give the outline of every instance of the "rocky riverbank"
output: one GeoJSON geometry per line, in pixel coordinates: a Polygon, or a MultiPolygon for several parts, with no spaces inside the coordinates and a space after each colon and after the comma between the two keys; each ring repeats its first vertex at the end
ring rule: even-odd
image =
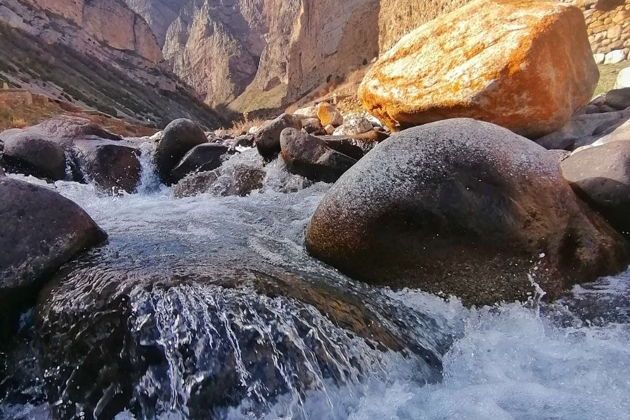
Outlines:
{"type": "MultiPolygon", "coordinates": [[[[512,3],[478,0],[412,32],[381,57],[366,76],[360,92],[368,113],[345,115],[327,101],[281,115],[239,135],[208,131],[191,119],[176,119],[152,137],[123,137],[76,115],[56,117],[36,125],[0,132],[0,216],[6,227],[0,235],[0,298],[3,302],[0,327],[9,354],[15,356],[15,341],[38,342],[34,353],[46,397],[33,397],[57,403],[49,409],[60,418],[81,412],[95,418],[110,418],[126,410],[142,418],[176,411],[185,417],[224,416],[236,407],[256,417],[268,413],[288,395],[301,409],[309,392],[361,382],[376,365],[384,369],[392,353],[411,365],[417,383],[440,382],[446,354],[462,332],[454,320],[431,310],[451,297],[460,307],[504,306],[518,300],[535,307],[567,296],[572,287],[622,272],[629,264],[630,130],[630,89],[623,71],[615,89],[592,99],[598,76],[581,13],[573,7],[545,2],[512,3]],[[401,306],[392,296],[402,289],[425,294],[423,307],[401,306]],[[497,39],[483,44],[473,26],[460,23],[477,9],[476,25],[496,29],[497,39]]],[[[0,371],[20,383],[20,366],[4,363],[0,371]]]]}

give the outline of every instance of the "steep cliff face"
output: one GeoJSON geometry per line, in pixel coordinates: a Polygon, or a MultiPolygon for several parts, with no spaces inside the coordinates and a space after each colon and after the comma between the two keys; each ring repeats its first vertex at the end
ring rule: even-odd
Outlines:
{"type": "Polygon", "coordinates": [[[24,0],[43,11],[62,17],[67,21],[80,27],[93,38],[113,48],[133,52],[154,63],[160,62],[162,56],[160,48],[151,29],[144,20],[119,0],[24,0]]]}
{"type": "Polygon", "coordinates": [[[294,100],[325,82],[340,78],[349,70],[367,63],[378,54],[378,20],[379,0],[348,0],[341,2],[334,0],[160,0],[126,0],[131,7],[148,21],[159,40],[163,39],[163,54],[175,73],[192,86],[212,105],[223,104],[241,112],[265,108],[276,108],[294,100]],[[177,14],[167,27],[166,20],[177,14]]]}
{"type": "Polygon", "coordinates": [[[2,0],[0,7],[0,79],[8,80],[11,84],[85,107],[97,109],[112,114],[149,122],[159,126],[179,117],[186,116],[196,119],[208,126],[217,126],[221,120],[212,110],[197,99],[194,93],[169,72],[161,68],[162,55],[160,47],[147,23],[119,0],[2,0]]]}
{"type": "Polygon", "coordinates": [[[406,34],[421,25],[467,4],[470,0],[425,0],[419,1],[415,0],[380,0],[380,4],[378,21],[379,47],[380,53],[387,51],[406,34]]]}

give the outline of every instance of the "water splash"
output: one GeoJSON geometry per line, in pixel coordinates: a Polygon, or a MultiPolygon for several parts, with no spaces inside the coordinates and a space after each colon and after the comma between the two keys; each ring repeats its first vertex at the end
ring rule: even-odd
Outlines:
{"type": "Polygon", "coordinates": [[[146,195],[160,191],[164,186],[160,181],[154,162],[154,156],[157,144],[151,141],[141,143],[139,148],[140,152],[139,160],[141,169],[139,185],[136,188],[136,193],[146,195]]]}

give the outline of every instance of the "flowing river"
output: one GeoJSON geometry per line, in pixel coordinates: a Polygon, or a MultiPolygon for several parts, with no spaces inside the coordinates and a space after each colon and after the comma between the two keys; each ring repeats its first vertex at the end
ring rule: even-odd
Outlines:
{"type": "MultiPolygon", "coordinates": [[[[321,183],[310,185],[301,178],[288,175],[276,161],[268,167],[264,188],[246,197],[219,197],[208,194],[176,200],[170,190],[157,182],[145,149],[142,184],[137,194],[116,197],[96,192],[92,186],[59,181],[52,187],[84,208],[109,235],[108,243],[63,266],[42,295],[38,307],[24,314],[20,333],[8,352],[0,355],[0,418],[28,419],[67,418],[138,418],[433,419],[630,419],[630,272],[574,288],[565,298],[552,304],[541,303],[535,293],[527,304],[504,304],[491,308],[467,309],[455,298],[445,299],[414,290],[393,290],[360,284],[305,254],[302,235],[309,219],[330,185],[321,183]]],[[[224,165],[246,161],[260,165],[255,154],[245,151],[224,165]]]]}

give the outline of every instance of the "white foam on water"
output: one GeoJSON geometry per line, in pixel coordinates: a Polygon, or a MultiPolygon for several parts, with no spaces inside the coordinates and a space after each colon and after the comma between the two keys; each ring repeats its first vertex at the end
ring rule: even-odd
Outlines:
{"type": "MultiPolygon", "coordinates": [[[[397,300],[401,306],[434,315],[438,327],[454,331],[455,343],[444,357],[443,381],[427,386],[414,372],[414,360],[392,353],[382,355],[382,363],[366,374],[362,381],[345,386],[326,384],[302,396],[286,395],[269,408],[268,418],[357,419],[630,419],[630,272],[576,288],[570,296],[556,304],[505,304],[491,308],[467,309],[456,299],[447,300],[416,291],[385,291],[387,296],[397,300]]],[[[162,244],[154,238],[166,238],[183,246],[221,246],[222,241],[232,246],[241,246],[275,264],[289,263],[299,265],[303,272],[320,272],[327,269],[307,256],[302,246],[304,226],[329,186],[316,184],[305,189],[293,178],[289,183],[292,194],[281,193],[275,173],[284,174],[279,166],[270,166],[263,192],[255,192],[248,197],[214,197],[206,195],[178,200],[173,199],[168,188],[154,188],[154,174],[143,166],[142,193],[112,197],[97,193],[93,187],[64,181],[48,184],[30,177],[10,176],[53,188],[82,206],[110,235],[110,241],[162,244]]],[[[229,410],[229,418],[253,418],[249,401],[229,410]]],[[[30,407],[21,406],[0,413],[24,413],[30,407]]],[[[134,418],[129,412],[122,412],[117,419],[134,418]]],[[[35,419],[42,408],[30,406],[35,419]]],[[[177,418],[182,413],[169,413],[163,418],[177,418]]],[[[148,147],[142,157],[150,156],[148,147]]]]}

